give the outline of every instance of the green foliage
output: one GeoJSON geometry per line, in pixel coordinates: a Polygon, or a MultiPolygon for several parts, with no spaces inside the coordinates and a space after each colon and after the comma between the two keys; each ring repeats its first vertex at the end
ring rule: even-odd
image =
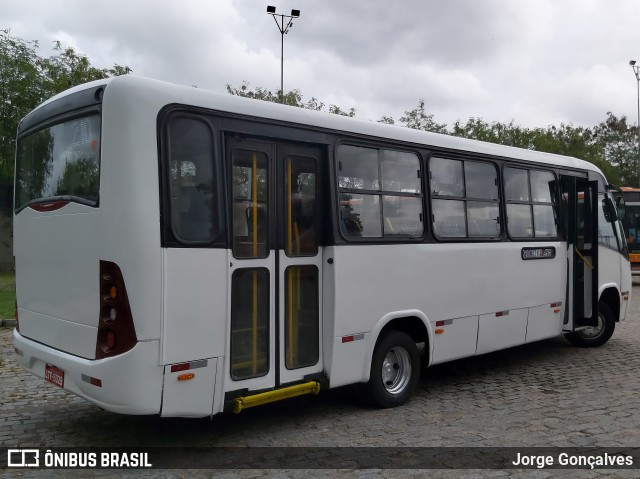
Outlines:
{"type": "Polygon", "coordinates": [[[522,148],[528,149],[532,149],[530,130],[515,125],[513,121],[507,124],[496,122],[490,124],[479,118],[471,118],[463,125],[459,120],[455,123],[450,134],[461,137],[522,148]]]}
{"type": "Polygon", "coordinates": [[[619,121],[609,112],[607,120],[596,127],[590,128],[564,124],[532,129],[520,127],[512,121],[508,124],[496,122],[490,124],[481,119],[471,118],[464,124],[456,122],[450,134],[457,136],[528,149],[570,156],[591,162],[601,169],[610,183],[621,185],[635,184],[637,176],[633,174],[637,164],[637,150],[634,146],[637,137],[636,128],[628,128],[625,121],[619,121]]]}
{"type": "MultiPolygon", "coordinates": [[[[324,111],[325,104],[314,97],[306,102],[303,101],[303,97],[300,90],[296,89],[282,95],[279,89],[275,94],[269,90],[262,87],[256,87],[251,91],[248,82],[244,82],[240,87],[233,87],[227,83],[227,92],[232,95],[255,99],[313,110],[320,111],[324,111]]],[[[351,117],[355,117],[356,112],[354,108],[350,108],[347,112],[337,105],[330,104],[328,110],[331,113],[351,117]]]]}
{"type": "MultiPolygon", "coordinates": [[[[458,121],[449,129],[446,124],[437,123],[433,115],[426,111],[424,99],[420,99],[416,108],[406,111],[399,120],[399,124],[411,128],[516,147],[570,156],[591,162],[601,169],[610,183],[618,185],[638,185],[638,137],[639,131],[637,126],[628,126],[626,117],[617,117],[609,111],[605,120],[592,128],[563,124],[556,126],[526,128],[515,124],[513,120],[508,123],[494,122],[490,123],[480,118],[471,118],[464,122],[458,121]]],[[[250,90],[246,82],[239,88],[234,88],[227,84],[227,90],[230,94],[322,111],[325,105],[314,97],[305,104],[302,100],[302,93],[298,90],[292,90],[281,99],[279,95],[260,87],[250,90]]],[[[356,112],[352,107],[348,112],[336,105],[329,105],[329,112],[354,117],[356,112]]],[[[384,115],[377,122],[388,124],[396,124],[393,117],[384,115]]]]}
{"type": "Polygon", "coordinates": [[[638,136],[639,134],[638,127],[632,127],[627,124],[627,120],[625,116],[619,118],[608,111],[606,120],[594,128],[593,134],[596,139],[597,144],[601,146],[602,163],[609,165],[615,169],[619,175],[621,181],[617,184],[630,185],[637,185],[639,180],[638,173],[639,164],[638,161],[638,136]]]}
{"type": "Polygon", "coordinates": [[[65,90],[73,86],[94,80],[106,78],[110,76],[121,75],[131,73],[131,69],[116,64],[110,69],[100,69],[91,65],[89,59],[85,55],[79,54],[71,47],[63,47],[60,41],[56,41],[53,48],[55,55],[40,60],[43,69],[46,74],[44,80],[49,92],[54,94],[65,90]]]}
{"type": "Polygon", "coordinates": [[[12,201],[13,177],[15,150],[15,139],[18,123],[26,114],[46,99],[68,88],[89,81],[130,73],[131,68],[116,64],[111,68],[100,69],[91,65],[90,60],[70,47],[63,47],[59,41],[54,43],[52,56],[45,57],[38,54],[39,45],[37,41],[28,41],[12,36],[9,30],[0,30],[0,212],[10,212],[12,201]]]}
{"type": "Polygon", "coordinates": [[[416,108],[409,111],[405,111],[405,116],[401,117],[399,121],[404,126],[409,128],[438,133],[448,133],[446,126],[446,124],[439,124],[434,121],[434,114],[427,114],[425,110],[425,100],[420,99],[416,108]]]}
{"type": "Polygon", "coordinates": [[[93,158],[80,158],[73,161],[68,161],[63,175],[59,179],[57,183],[56,194],[61,195],[73,195],[85,197],[90,197],[95,196],[98,189],[99,174],[97,161],[93,158]]]}
{"type": "Polygon", "coordinates": [[[16,299],[15,294],[15,273],[0,273],[0,319],[13,319],[15,316],[15,303],[16,299]]]}

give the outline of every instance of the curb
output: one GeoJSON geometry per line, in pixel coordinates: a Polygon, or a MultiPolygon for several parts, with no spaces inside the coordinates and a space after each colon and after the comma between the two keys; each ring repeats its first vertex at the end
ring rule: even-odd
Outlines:
{"type": "Polygon", "coordinates": [[[16,325],[16,320],[14,319],[0,319],[0,327],[15,327],[16,325]]]}

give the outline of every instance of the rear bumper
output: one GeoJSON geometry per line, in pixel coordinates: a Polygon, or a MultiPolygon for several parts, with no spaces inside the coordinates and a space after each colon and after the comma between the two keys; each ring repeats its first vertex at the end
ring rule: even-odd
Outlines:
{"type": "Polygon", "coordinates": [[[17,361],[26,369],[40,378],[44,378],[46,364],[50,364],[64,371],[64,389],[69,391],[93,403],[106,410],[123,414],[159,414],[161,405],[163,374],[163,369],[159,362],[159,340],[138,342],[133,349],[116,357],[98,360],[90,360],[71,355],[36,342],[24,337],[14,328],[13,338],[15,347],[21,352],[16,355],[17,361]],[[102,386],[96,386],[88,382],[88,378],[100,379],[102,386]]]}

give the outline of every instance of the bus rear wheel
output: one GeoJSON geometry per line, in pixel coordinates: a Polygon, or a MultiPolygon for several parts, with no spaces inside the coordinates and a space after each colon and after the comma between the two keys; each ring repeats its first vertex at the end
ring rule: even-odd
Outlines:
{"type": "Polygon", "coordinates": [[[372,359],[369,382],[365,386],[367,397],[374,405],[384,408],[397,407],[407,402],[416,386],[420,375],[420,360],[417,345],[409,335],[403,332],[394,330],[383,333],[376,346],[372,359]]]}
{"type": "Polygon", "coordinates": [[[613,313],[609,307],[604,303],[600,302],[598,306],[599,311],[597,325],[592,327],[588,327],[581,330],[565,334],[565,336],[574,346],[585,347],[599,347],[606,343],[611,337],[615,329],[615,318],[613,313]]]}

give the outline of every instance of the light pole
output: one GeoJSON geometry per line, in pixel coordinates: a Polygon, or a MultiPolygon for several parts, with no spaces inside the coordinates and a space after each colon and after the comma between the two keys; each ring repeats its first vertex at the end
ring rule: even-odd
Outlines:
{"type": "Polygon", "coordinates": [[[629,63],[633,70],[637,81],[637,95],[638,121],[637,126],[638,148],[638,182],[640,186],[640,66],[636,65],[636,60],[630,60],[629,63]]]}
{"type": "Polygon", "coordinates": [[[300,17],[300,10],[292,9],[290,15],[276,14],[276,6],[267,6],[267,13],[272,15],[281,34],[281,78],[280,99],[282,103],[284,98],[283,79],[283,53],[284,35],[288,33],[293,24],[291,19],[300,17]],[[280,21],[277,20],[279,19],[275,17],[280,17],[280,21]]]}

